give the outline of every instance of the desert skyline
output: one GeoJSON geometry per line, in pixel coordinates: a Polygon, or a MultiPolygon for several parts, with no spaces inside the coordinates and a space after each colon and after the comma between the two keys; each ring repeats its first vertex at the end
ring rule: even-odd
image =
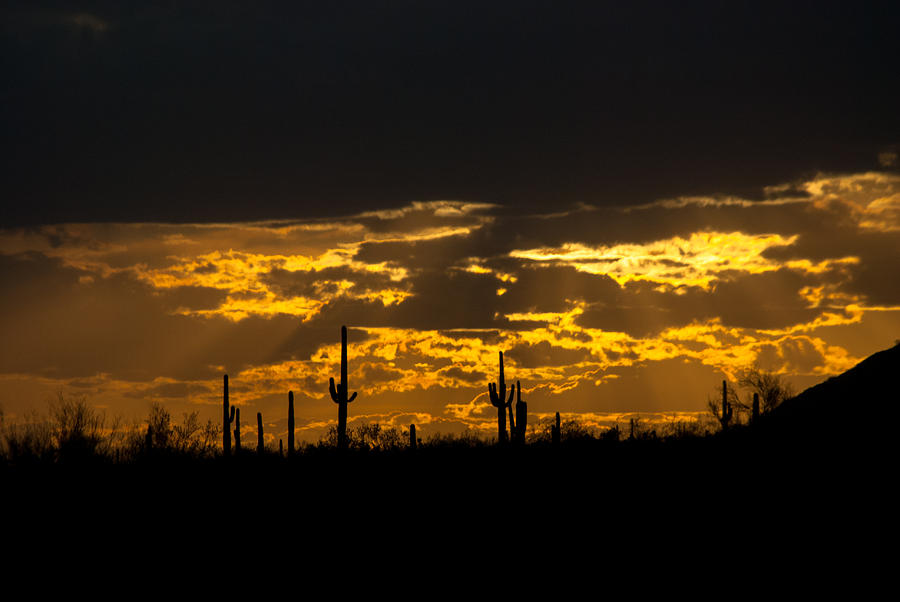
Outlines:
{"type": "Polygon", "coordinates": [[[3,328],[9,342],[2,356],[3,408],[8,417],[21,417],[61,391],[131,420],[147,413],[151,402],[162,403],[175,416],[197,410],[203,418],[215,418],[221,402],[221,374],[231,375],[233,404],[264,414],[271,445],[284,436],[287,390],[295,392],[299,440],[316,441],[336,418],[326,384],[338,371],[340,325],[349,326],[350,387],[361,394],[351,407],[350,423],[416,424],[424,435],[468,429],[490,436],[496,418],[487,396],[487,383],[496,380],[498,350],[505,353],[507,382],[520,381],[530,409],[541,420],[558,411],[600,429],[638,417],[650,424],[701,417],[722,378],[733,382],[751,365],[781,374],[799,390],[846,370],[865,357],[894,343],[900,330],[897,274],[900,236],[900,177],[883,172],[816,178],[771,189],[765,202],[730,198],[681,198],[637,206],[580,208],[552,214],[521,214],[495,205],[442,201],[344,218],[228,224],[70,224],[4,231],[0,237],[4,281],[17,283],[4,297],[3,328]]]}

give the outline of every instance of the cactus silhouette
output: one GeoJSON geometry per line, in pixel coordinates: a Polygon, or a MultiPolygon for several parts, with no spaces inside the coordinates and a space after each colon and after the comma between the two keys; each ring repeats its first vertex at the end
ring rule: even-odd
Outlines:
{"type": "MultiPolygon", "coordinates": [[[[509,426],[508,432],[510,441],[515,443],[517,438],[516,423],[513,411],[513,407],[510,399],[510,402],[506,404],[508,414],[509,426]]],[[[515,386],[513,384],[510,388],[510,392],[511,396],[515,390],[515,386]]]]}
{"type": "Polygon", "coordinates": [[[753,396],[752,409],[752,413],[751,422],[756,423],[759,418],[760,412],[759,394],[754,392],[753,396]]]}
{"type": "Polygon", "coordinates": [[[510,388],[508,400],[506,397],[506,387],[504,374],[503,357],[503,352],[499,351],[499,380],[497,384],[491,383],[488,384],[489,394],[492,405],[498,409],[498,442],[503,443],[507,441],[506,420],[506,409],[510,408],[514,394],[514,388],[510,388]]]}
{"type": "Polygon", "coordinates": [[[514,441],[521,445],[525,443],[526,430],[527,426],[527,403],[521,399],[521,392],[520,383],[517,379],[516,384],[516,417],[514,425],[515,431],[514,441]]]}
{"type": "Polygon", "coordinates": [[[410,450],[415,450],[417,446],[416,432],[416,428],[414,424],[410,424],[409,441],[409,446],[410,450]]]}
{"type": "Polygon", "coordinates": [[[293,456],[294,454],[294,391],[288,391],[288,457],[293,456]]]}
{"type": "Polygon", "coordinates": [[[240,408],[235,408],[234,421],[235,428],[234,429],[234,444],[236,453],[239,453],[241,449],[240,426],[240,408]]]}
{"type": "Polygon", "coordinates": [[[264,438],[262,416],[261,412],[258,412],[257,415],[258,437],[257,446],[257,450],[258,454],[262,454],[264,451],[264,438]]]}
{"type": "Polygon", "coordinates": [[[294,396],[292,391],[289,391],[288,400],[289,398],[288,417],[288,457],[292,456],[294,452],[294,431],[295,427],[294,418],[294,396]]]}
{"type": "Polygon", "coordinates": [[[229,399],[228,376],[226,373],[224,376],[224,390],[223,413],[223,455],[228,456],[231,452],[231,425],[235,419],[235,408],[232,406],[229,414],[229,399]]]}
{"type": "Polygon", "coordinates": [[[561,425],[560,416],[559,412],[556,412],[555,419],[555,424],[551,428],[551,441],[553,446],[559,446],[561,438],[561,425]]]}
{"type": "Polygon", "coordinates": [[[723,380],[722,383],[722,407],[720,413],[716,412],[716,417],[720,423],[723,431],[727,430],[729,422],[731,421],[733,414],[733,409],[727,398],[727,382],[723,380]]]}
{"type": "Polygon", "coordinates": [[[346,427],[347,423],[347,405],[355,399],[357,395],[356,391],[348,398],[347,359],[347,331],[346,326],[342,326],[341,331],[342,348],[341,349],[341,379],[340,384],[336,386],[334,378],[330,378],[330,393],[334,402],[338,404],[338,449],[346,449],[347,445],[346,427]]]}

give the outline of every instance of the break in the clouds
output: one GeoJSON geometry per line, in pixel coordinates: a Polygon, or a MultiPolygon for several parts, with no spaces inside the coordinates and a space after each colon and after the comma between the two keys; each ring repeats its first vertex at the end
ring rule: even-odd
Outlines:
{"type": "Polygon", "coordinates": [[[222,224],[69,224],[5,230],[0,235],[0,319],[5,342],[0,351],[1,402],[8,413],[20,415],[54,390],[78,391],[114,413],[141,414],[152,400],[214,415],[222,372],[230,373],[235,401],[267,416],[272,438],[283,432],[286,392],[294,390],[306,438],[315,439],[335,416],[326,383],[338,370],[340,325],[349,326],[350,385],[360,393],[350,413],[358,419],[398,424],[413,420],[425,431],[491,428],[492,410],[486,397],[487,381],[496,378],[498,351],[505,351],[507,381],[520,380],[531,410],[539,417],[559,411],[605,425],[631,412],[660,417],[702,412],[716,383],[753,364],[781,373],[802,387],[839,372],[900,337],[900,176],[882,173],[827,175],[771,190],[767,200],[691,197],[623,207],[589,207],[549,214],[454,202],[416,203],[395,211],[369,212],[346,218],[222,224]]]}

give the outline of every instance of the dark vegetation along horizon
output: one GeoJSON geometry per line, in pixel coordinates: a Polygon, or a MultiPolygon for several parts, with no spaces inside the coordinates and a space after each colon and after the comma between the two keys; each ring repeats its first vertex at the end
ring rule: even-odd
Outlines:
{"type": "MultiPolygon", "coordinates": [[[[769,538],[802,532],[808,545],[847,526],[847,516],[874,516],[869,505],[863,513],[849,512],[847,502],[876,499],[887,482],[881,469],[890,440],[885,420],[854,429],[850,413],[873,409],[900,367],[900,345],[874,354],[850,370],[788,399],[776,379],[759,379],[756,399],[742,400],[727,382],[710,401],[710,428],[695,428],[686,423],[667,431],[656,431],[637,420],[596,433],[574,419],[529,420],[520,384],[507,386],[500,359],[497,383],[489,391],[498,413],[498,436],[487,439],[470,433],[419,438],[414,425],[401,429],[374,424],[346,426],[347,406],[354,397],[347,380],[345,330],[340,380],[329,383],[339,416],[338,425],[317,443],[296,443],[292,428],[276,450],[263,445],[262,418],[258,413],[255,438],[228,397],[227,376],[223,377],[222,420],[202,423],[193,412],[178,424],[161,404],[153,405],[143,425],[110,424],[83,399],[59,399],[51,404],[49,417],[26,424],[3,423],[0,464],[0,516],[17,518],[12,540],[34,547],[38,532],[55,541],[64,532],[75,542],[89,529],[153,537],[155,531],[218,539],[223,546],[281,546],[286,532],[332,549],[370,539],[381,529],[402,529],[404,534],[383,543],[393,550],[409,536],[421,535],[407,553],[439,538],[475,537],[479,526],[498,536],[501,546],[523,545],[546,550],[586,543],[589,534],[604,549],[624,542],[641,550],[650,537],[675,542],[682,550],[703,544],[693,534],[739,534],[772,544],[769,538]]],[[[293,396],[288,394],[289,427],[293,427],[293,396]]]]}
{"type": "Polygon", "coordinates": [[[422,440],[413,424],[403,429],[376,423],[347,428],[348,406],[357,396],[348,383],[347,328],[342,326],[340,382],[330,379],[329,392],[338,410],[338,421],[319,442],[296,444],[293,393],[288,391],[288,441],[279,440],[277,450],[265,445],[262,413],[256,413],[256,433],[248,432],[241,422],[240,408],[230,404],[227,374],[223,376],[223,412],[221,425],[210,420],[202,424],[196,412],[185,414],[181,423],[176,423],[166,407],[154,402],[143,425],[124,425],[120,418],[110,422],[82,398],[65,398],[62,393],[49,407],[49,417],[32,416],[23,424],[3,420],[0,413],[0,466],[8,471],[40,465],[137,464],[168,462],[277,462],[369,456],[399,457],[414,454],[460,456],[478,450],[486,454],[511,453],[576,453],[587,456],[599,454],[660,455],[675,448],[719,446],[726,442],[748,444],[765,440],[768,446],[810,445],[829,446],[838,440],[863,442],[875,429],[857,429],[847,417],[890,387],[886,378],[900,367],[900,344],[871,356],[850,370],[796,395],[780,376],[756,369],[747,370],[737,384],[722,381],[720,393],[707,400],[711,421],[676,422],[657,430],[637,419],[597,432],[573,418],[562,420],[558,411],[554,419],[528,424],[527,402],[522,398],[521,384],[506,385],[502,350],[499,354],[498,382],[487,384],[491,402],[497,410],[497,436],[487,440],[470,431],[458,435],[434,434],[422,440]],[[745,400],[739,395],[737,387],[751,391],[745,400]]]}

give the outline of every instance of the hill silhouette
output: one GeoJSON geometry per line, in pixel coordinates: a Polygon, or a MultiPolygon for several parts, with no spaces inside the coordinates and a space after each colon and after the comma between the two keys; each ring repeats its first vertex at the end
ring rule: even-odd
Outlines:
{"type": "Polygon", "coordinates": [[[873,445],[886,440],[888,430],[894,428],[893,421],[898,394],[896,381],[900,365],[900,342],[893,347],[873,354],[849,370],[807,389],[778,406],[767,416],[763,426],[768,433],[783,438],[789,437],[799,443],[852,441],[860,444],[873,445]]]}

